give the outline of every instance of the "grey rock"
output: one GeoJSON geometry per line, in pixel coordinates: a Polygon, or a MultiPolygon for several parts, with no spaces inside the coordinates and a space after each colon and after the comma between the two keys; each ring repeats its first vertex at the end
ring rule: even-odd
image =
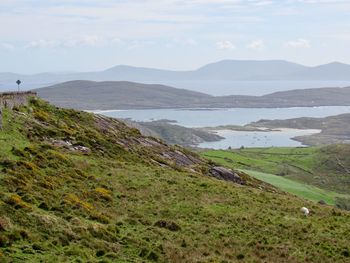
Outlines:
{"type": "Polygon", "coordinates": [[[231,181],[240,184],[245,184],[245,181],[241,179],[241,177],[240,176],[230,169],[222,167],[216,166],[214,167],[212,167],[209,172],[211,176],[221,180],[231,181]]]}

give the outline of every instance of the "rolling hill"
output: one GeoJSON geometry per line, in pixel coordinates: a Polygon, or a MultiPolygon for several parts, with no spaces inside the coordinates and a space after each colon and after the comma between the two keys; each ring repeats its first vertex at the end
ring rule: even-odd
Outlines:
{"type": "Polygon", "coordinates": [[[282,192],[241,172],[233,171],[206,160],[191,152],[180,147],[169,146],[157,139],[142,136],[138,130],[130,128],[120,121],[89,113],[57,108],[33,97],[28,105],[2,110],[3,127],[0,131],[0,186],[1,190],[0,213],[0,259],[5,262],[233,262],[348,262],[350,255],[348,244],[350,213],[331,207],[317,204],[282,192]],[[299,212],[302,206],[307,206],[312,213],[307,217],[299,212]]]}
{"type": "Polygon", "coordinates": [[[62,107],[88,110],[119,109],[136,109],[159,108],[172,108],[170,107],[181,108],[187,107],[190,105],[195,105],[210,98],[212,96],[201,93],[185,90],[173,88],[162,85],[156,85],[127,82],[104,82],[82,81],[72,81],[59,84],[49,87],[35,90],[39,96],[49,101],[54,104],[62,107]]]}
{"type": "Polygon", "coordinates": [[[297,90],[278,92],[262,96],[219,96],[217,97],[198,92],[174,88],[162,85],[137,83],[120,81],[97,82],[89,81],[71,81],[44,88],[34,90],[43,98],[58,106],[62,107],[89,110],[133,109],[192,108],[263,108],[286,107],[336,106],[343,106],[350,105],[350,87],[342,88],[324,88],[297,90]]]}

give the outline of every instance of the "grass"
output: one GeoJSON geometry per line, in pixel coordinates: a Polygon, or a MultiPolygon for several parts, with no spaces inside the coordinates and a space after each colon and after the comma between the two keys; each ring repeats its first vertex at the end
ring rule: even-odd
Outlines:
{"type": "Polygon", "coordinates": [[[248,185],[243,186],[209,177],[207,171],[212,164],[200,159],[196,154],[175,146],[170,147],[154,139],[142,137],[137,130],[129,128],[119,121],[98,117],[91,114],[56,108],[40,100],[32,100],[29,106],[21,108],[17,111],[8,111],[4,121],[5,128],[0,133],[1,138],[8,138],[0,143],[0,262],[234,262],[348,262],[350,255],[348,240],[350,225],[350,213],[331,207],[319,205],[276,190],[251,179],[248,185]],[[55,145],[56,141],[69,141],[76,145],[88,147],[90,152],[77,151],[64,145],[55,145]],[[188,165],[176,163],[174,158],[166,158],[175,153],[198,162],[188,165]],[[307,206],[313,213],[307,218],[300,213],[301,206],[307,206]]]}
{"type": "Polygon", "coordinates": [[[265,173],[248,170],[241,170],[257,179],[261,180],[279,188],[280,189],[287,192],[307,199],[313,201],[317,202],[321,200],[325,201],[327,204],[334,205],[336,204],[336,198],[350,198],[350,195],[346,195],[321,189],[314,186],[309,185],[288,179],[283,177],[265,173]]]}
{"type": "Polygon", "coordinates": [[[236,168],[257,171],[265,173],[278,175],[292,180],[311,185],[330,191],[345,194],[350,194],[350,178],[347,166],[350,170],[350,145],[334,145],[323,147],[302,147],[292,148],[284,147],[278,148],[274,147],[270,148],[248,148],[239,150],[221,151],[217,151],[213,150],[204,152],[203,156],[207,157],[213,160],[221,162],[236,168]]]}
{"type": "Polygon", "coordinates": [[[279,147],[273,147],[271,148],[247,148],[239,150],[223,151],[209,151],[205,152],[205,155],[215,158],[225,158],[232,159],[238,167],[243,168],[249,167],[253,170],[262,170],[269,173],[282,175],[287,172],[288,167],[286,166],[290,163],[294,165],[296,169],[303,171],[309,171],[314,161],[312,157],[317,151],[316,148],[301,148],[279,147]]]}

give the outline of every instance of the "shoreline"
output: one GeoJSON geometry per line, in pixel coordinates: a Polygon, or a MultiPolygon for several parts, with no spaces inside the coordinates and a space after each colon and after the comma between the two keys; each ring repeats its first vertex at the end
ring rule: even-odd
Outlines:
{"type": "Polygon", "coordinates": [[[317,134],[323,132],[318,129],[300,129],[282,128],[277,130],[278,129],[267,131],[259,131],[225,130],[217,130],[216,134],[225,138],[221,140],[214,142],[205,142],[198,145],[199,148],[226,149],[230,147],[234,149],[237,149],[241,147],[249,148],[253,148],[257,147],[261,148],[278,147],[308,147],[312,145],[305,144],[304,141],[298,139],[298,137],[302,137],[317,134]],[[237,141],[241,141],[238,146],[237,141]],[[290,142],[294,141],[295,143],[290,142]]]}
{"type": "Polygon", "coordinates": [[[311,106],[300,106],[272,107],[274,106],[268,107],[214,107],[197,107],[199,108],[191,107],[173,107],[167,108],[169,107],[149,108],[134,108],[112,109],[94,109],[92,110],[88,109],[82,110],[86,112],[99,114],[100,113],[118,112],[129,111],[142,111],[163,110],[186,111],[216,111],[225,110],[229,111],[231,110],[233,111],[241,109],[296,109],[306,109],[304,108],[320,109],[334,107],[346,107],[350,108],[350,105],[327,105],[313,106],[309,105],[311,106]]]}

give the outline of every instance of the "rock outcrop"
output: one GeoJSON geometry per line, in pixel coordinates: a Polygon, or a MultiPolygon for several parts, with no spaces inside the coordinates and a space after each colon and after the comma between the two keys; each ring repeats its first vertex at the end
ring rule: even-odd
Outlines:
{"type": "Polygon", "coordinates": [[[242,185],[245,184],[245,181],[236,173],[232,170],[224,167],[214,166],[209,171],[212,176],[218,179],[229,181],[231,181],[235,183],[242,184],[242,185]]]}

